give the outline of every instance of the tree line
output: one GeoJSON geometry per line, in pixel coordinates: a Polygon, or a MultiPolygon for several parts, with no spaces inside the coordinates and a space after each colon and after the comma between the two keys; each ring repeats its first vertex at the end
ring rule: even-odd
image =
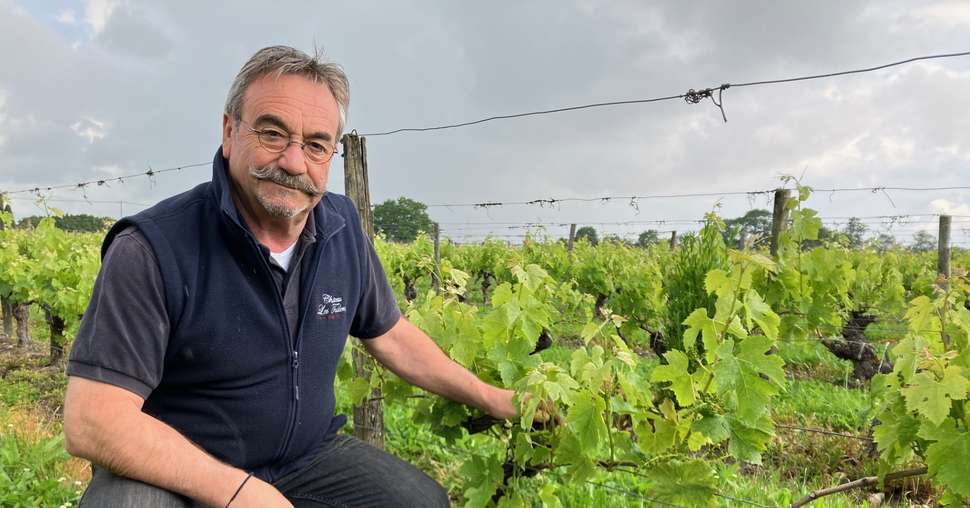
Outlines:
{"type": "MultiPolygon", "coordinates": [[[[916,231],[908,245],[903,243],[888,233],[882,232],[869,236],[869,226],[854,216],[840,229],[821,226],[817,239],[805,243],[804,248],[811,248],[827,244],[836,244],[853,249],[872,248],[879,251],[904,248],[919,252],[931,251],[937,247],[937,237],[926,231],[916,231]]],[[[386,239],[396,242],[412,242],[420,232],[431,233],[434,224],[427,212],[427,207],[424,203],[405,197],[388,199],[374,207],[374,229],[382,233],[386,239]]],[[[738,217],[724,220],[726,227],[722,233],[724,241],[727,245],[742,247],[746,244],[754,248],[767,247],[771,236],[772,212],[765,209],[753,209],[738,217]]],[[[593,226],[584,226],[576,229],[575,240],[585,240],[594,245],[604,241],[645,248],[667,241],[657,229],[649,229],[641,232],[635,241],[611,233],[602,237],[593,226]]]]}

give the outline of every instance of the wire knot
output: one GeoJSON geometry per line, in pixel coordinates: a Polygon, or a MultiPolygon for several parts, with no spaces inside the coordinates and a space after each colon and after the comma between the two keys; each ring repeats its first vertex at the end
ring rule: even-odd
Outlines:
{"type": "Polygon", "coordinates": [[[686,102],[692,104],[697,104],[704,100],[709,98],[714,105],[718,107],[722,115],[722,118],[726,124],[727,121],[723,106],[723,100],[722,95],[724,90],[731,87],[726,83],[714,88],[707,88],[699,90],[690,89],[682,95],[686,102]],[[712,92],[717,91],[718,96],[716,100],[712,92]]]}

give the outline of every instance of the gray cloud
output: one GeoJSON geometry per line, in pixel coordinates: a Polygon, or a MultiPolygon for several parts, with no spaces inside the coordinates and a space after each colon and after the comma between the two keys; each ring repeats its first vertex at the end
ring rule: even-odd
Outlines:
{"type": "MultiPolygon", "coordinates": [[[[697,2],[685,4],[578,0],[475,4],[444,2],[267,5],[263,2],[234,2],[231,7],[197,2],[121,2],[79,45],[52,13],[32,12],[33,5],[0,1],[0,43],[10,50],[0,71],[0,189],[72,182],[209,160],[217,147],[222,104],[232,76],[250,54],[263,45],[281,43],[311,50],[315,42],[346,68],[353,84],[349,127],[363,132],[464,121],[487,116],[584,103],[677,94],[692,88],[862,67],[928,53],[964,50],[970,15],[962,4],[951,2],[697,2]]],[[[805,182],[818,187],[888,185],[964,185],[970,151],[966,137],[970,57],[901,67],[869,74],[766,87],[732,88],[725,92],[726,125],[712,104],[663,103],[617,107],[490,123],[458,130],[369,138],[372,202],[403,195],[429,203],[443,203],[772,188],[783,174],[805,175],[805,182]]],[[[509,207],[498,209],[433,208],[432,216],[439,221],[614,221],[699,217],[718,203],[718,199],[640,201],[639,212],[627,203],[565,204],[557,208],[509,207]]],[[[970,192],[936,192],[880,194],[820,194],[810,203],[827,216],[936,212],[932,201],[944,199],[953,210],[970,203],[970,192]]],[[[144,178],[86,191],[89,198],[151,203],[209,178],[207,169],[195,169],[156,178],[154,186],[144,178]]],[[[721,212],[731,217],[765,201],[741,197],[720,199],[721,212]]],[[[62,209],[117,215],[119,206],[64,203],[62,209]]],[[[342,172],[336,159],[330,188],[341,191],[342,172]]],[[[17,214],[36,213],[28,200],[15,202],[17,214]]],[[[79,199],[75,190],[56,196],[79,199]]]]}

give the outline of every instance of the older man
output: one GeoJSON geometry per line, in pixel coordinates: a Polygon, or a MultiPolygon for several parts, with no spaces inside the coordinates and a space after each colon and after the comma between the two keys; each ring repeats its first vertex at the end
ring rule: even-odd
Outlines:
{"type": "Polygon", "coordinates": [[[392,371],[415,385],[506,419],[516,414],[511,392],[484,383],[450,359],[422,332],[401,317],[382,267],[348,198],[326,192],[329,166],[344,126],[349,97],[348,81],[340,68],[289,47],[260,49],[241,69],[230,90],[223,118],[222,145],[214,156],[212,180],[116,224],[103,242],[103,265],[70,357],[64,421],[68,452],[93,461],[93,478],[81,506],[180,507],[203,505],[220,507],[447,506],[447,493],[424,473],[395,457],[336,432],[346,420],[334,414],[334,374],[347,334],[360,338],[368,351],[392,371]]]}

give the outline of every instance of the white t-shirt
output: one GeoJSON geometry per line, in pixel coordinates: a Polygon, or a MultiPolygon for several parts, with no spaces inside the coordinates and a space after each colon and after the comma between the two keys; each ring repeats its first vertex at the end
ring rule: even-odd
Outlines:
{"type": "Polygon", "coordinates": [[[298,241],[297,240],[286,249],[279,253],[270,252],[271,257],[285,270],[288,271],[291,260],[296,246],[298,241]]]}

